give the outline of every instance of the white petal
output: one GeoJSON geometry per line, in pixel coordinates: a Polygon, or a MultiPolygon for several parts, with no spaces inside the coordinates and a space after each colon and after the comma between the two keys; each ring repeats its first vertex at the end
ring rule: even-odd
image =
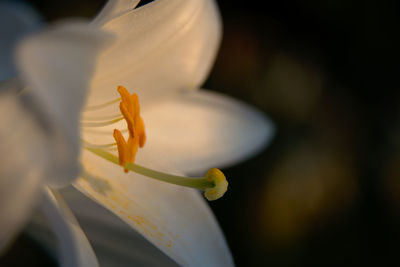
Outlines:
{"type": "MultiPolygon", "coordinates": [[[[0,248],[1,251],[15,235],[24,224],[31,214],[31,210],[35,204],[41,187],[45,180],[45,175],[49,160],[46,141],[47,137],[30,112],[23,106],[15,92],[0,92],[0,113],[2,115],[0,119],[0,151],[1,155],[0,166],[0,248]]],[[[7,90],[12,89],[8,86],[7,90]]],[[[0,87],[0,91],[4,89],[0,87]]]]}
{"type": "Polygon", "coordinates": [[[116,85],[122,85],[137,93],[143,102],[151,101],[155,98],[185,90],[197,88],[205,79],[213,63],[220,42],[221,32],[221,23],[217,7],[214,1],[210,0],[157,0],[146,5],[140,7],[105,24],[103,28],[117,34],[117,42],[108,49],[101,55],[96,73],[91,85],[92,89],[89,96],[89,101],[91,105],[105,102],[117,97],[116,85]]]}
{"type": "Polygon", "coordinates": [[[53,191],[46,187],[43,192],[42,210],[50,222],[52,227],[56,233],[60,245],[61,253],[61,258],[60,260],[61,266],[67,267],[71,266],[84,267],[99,266],[95,255],[85,235],[79,225],[77,221],[60,194],[56,191],[53,191]]]}
{"type": "Polygon", "coordinates": [[[61,164],[57,168],[57,175],[51,184],[58,185],[68,184],[77,174],[76,161],[79,151],[79,122],[80,110],[85,100],[86,92],[93,70],[97,54],[110,40],[111,36],[102,31],[93,29],[88,23],[80,22],[65,22],[52,27],[41,33],[30,37],[22,41],[17,49],[17,63],[25,83],[29,86],[27,92],[35,98],[52,125],[52,130],[57,132],[57,137],[54,154],[57,164],[61,164]]]}
{"type": "Polygon", "coordinates": [[[62,195],[78,220],[96,253],[100,266],[104,267],[125,266],[139,266],[143,267],[160,266],[176,266],[177,264],[155,247],[127,224],[109,211],[95,202],[85,196],[73,187],[66,187],[61,190],[62,195]]]}
{"type": "Polygon", "coordinates": [[[15,46],[20,38],[34,31],[38,30],[41,24],[41,20],[34,10],[29,6],[21,2],[13,2],[10,1],[6,2],[0,2],[0,77],[0,81],[7,79],[16,75],[16,68],[14,64],[14,58],[13,58],[15,46]]]}
{"type": "Polygon", "coordinates": [[[85,194],[107,208],[139,232],[161,250],[181,265],[188,266],[232,266],[232,259],[220,229],[209,208],[202,197],[194,190],[160,182],[131,173],[125,174],[121,167],[106,161],[89,152],[85,151],[83,155],[83,163],[89,174],[84,178],[77,180],[74,185],[85,194]]]}
{"type": "MultiPolygon", "coordinates": [[[[69,185],[59,191],[77,219],[94,250],[100,266],[104,267],[127,266],[138,266],[142,267],[163,266],[177,266],[177,264],[155,247],[148,241],[128,225],[108,210],[85,196],[73,187],[69,185]]],[[[53,255],[57,255],[57,241],[52,231],[42,213],[36,212],[25,231],[49,251],[53,255]]]]}
{"type": "Polygon", "coordinates": [[[92,22],[93,25],[100,26],[114,18],[122,15],[125,13],[130,11],[134,9],[140,1],[141,0],[108,0],[108,1],[101,11],[92,22]]]}
{"type": "Polygon", "coordinates": [[[273,123],[265,116],[253,108],[243,103],[228,97],[209,91],[200,90],[196,92],[185,94],[167,101],[159,102],[149,106],[143,106],[143,118],[145,123],[147,138],[145,147],[138,152],[137,161],[163,159],[171,166],[185,173],[199,174],[203,175],[210,167],[225,167],[245,159],[259,151],[269,143],[274,133],[273,123]]]}

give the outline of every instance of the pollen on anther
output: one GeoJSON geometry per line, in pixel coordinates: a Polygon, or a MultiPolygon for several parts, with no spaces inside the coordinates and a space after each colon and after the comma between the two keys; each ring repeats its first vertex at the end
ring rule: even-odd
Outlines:
{"type": "MultiPolygon", "coordinates": [[[[134,163],[135,158],[138,148],[144,146],[146,139],[144,124],[143,120],[140,115],[140,110],[139,99],[136,93],[130,94],[124,86],[118,86],[118,91],[121,96],[120,110],[127,124],[129,135],[127,142],[119,130],[115,129],[114,132],[114,138],[117,144],[120,165],[125,167],[126,164],[128,162],[134,163]]],[[[129,171],[125,168],[125,172],[129,171]]]]}

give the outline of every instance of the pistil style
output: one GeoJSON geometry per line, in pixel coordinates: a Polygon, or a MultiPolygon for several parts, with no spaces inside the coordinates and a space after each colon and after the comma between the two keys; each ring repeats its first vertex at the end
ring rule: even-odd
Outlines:
{"type": "MultiPolygon", "coordinates": [[[[160,181],[182,186],[198,189],[204,191],[204,195],[206,199],[210,201],[220,199],[218,198],[222,197],[227,190],[228,184],[224,175],[220,170],[215,168],[211,168],[207,173],[205,177],[189,177],[173,175],[158,171],[147,168],[130,162],[126,162],[124,166],[125,169],[160,181]]],[[[106,160],[115,164],[121,164],[119,158],[103,149],[86,147],[87,150],[93,153],[106,160]]]]}

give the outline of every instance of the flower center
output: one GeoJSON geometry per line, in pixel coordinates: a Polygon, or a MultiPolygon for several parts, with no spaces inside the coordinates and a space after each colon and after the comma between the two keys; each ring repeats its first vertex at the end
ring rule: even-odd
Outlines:
{"type": "Polygon", "coordinates": [[[92,128],[103,127],[114,124],[124,119],[126,121],[127,129],[119,130],[114,128],[113,135],[116,143],[102,144],[93,144],[85,140],[82,140],[85,149],[104,159],[116,164],[121,165],[126,173],[132,171],[145,176],[165,182],[198,189],[205,191],[205,197],[209,200],[215,200],[223,196],[227,189],[228,183],[223,173],[219,170],[215,168],[210,169],[204,177],[195,178],[173,175],[157,171],[138,165],[134,163],[136,154],[139,148],[143,147],[146,141],[146,137],[144,123],[140,113],[139,99],[136,93],[130,94],[124,86],[118,86],[118,91],[121,97],[102,104],[86,108],[85,111],[96,111],[110,106],[120,101],[119,109],[122,115],[118,114],[98,117],[85,117],[81,124],[85,131],[93,131],[92,133],[104,134],[108,133],[94,130],[92,128]],[[118,149],[118,157],[108,151],[118,149]],[[128,132],[128,137],[126,141],[121,132],[128,132]]]}

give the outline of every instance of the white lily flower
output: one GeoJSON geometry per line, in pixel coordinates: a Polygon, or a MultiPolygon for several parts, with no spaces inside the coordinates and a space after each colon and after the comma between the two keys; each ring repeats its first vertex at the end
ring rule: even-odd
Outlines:
{"type": "MultiPolygon", "coordinates": [[[[83,83],[90,80],[90,90],[81,120],[83,142],[86,148],[82,152],[83,175],[73,184],[77,189],[115,214],[179,264],[187,266],[231,266],[233,262],[222,233],[206,202],[194,189],[157,181],[133,172],[126,173],[109,151],[115,149],[112,130],[125,128],[125,124],[120,119],[116,86],[122,85],[139,95],[147,136],[146,146],[137,153],[135,162],[153,169],[164,169],[172,172],[197,174],[215,166],[227,166],[254,154],[270,140],[272,129],[270,122],[252,108],[228,97],[202,90],[196,91],[206,78],[214,60],[221,36],[220,18],[215,2],[211,0],[157,0],[134,10],[137,1],[111,0],[92,23],[91,28],[99,27],[115,35],[117,39],[98,57],[93,78],[88,75],[90,69],[84,62],[95,57],[95,50],[91,51],[84,36],[91,35],[80,27],[69,27],[66,35],[43,34],[26,40],[19,51],[18,62],[25,82],[35,89],[35,95],[44,107],[68,144],[72,144],[70,152],[70,159],[77,155],[79,140],[76,127],[80,124],[74,121],[78,116],[84,92],[70,88],[84,88],[83,83]],[[83,37],[83,41],[69,42],[71,37],[83,37]],[[60,44],[63,50],[54,49],[53,42],[60,44]],[[83,46],[77,50],[76,44],[83,46]]],[[[52,208],[45,208],[52,217],[59,218],[55,225],[62,228],[61,243],[73,243],[88,250],[87,242],[78,226],[58,195],[45,190],[52,208]]],[[[127,168],[155,178],[192,183],[193,179],[174,177],[128,164],[127,168]]],[[[87,259],[71,246],[64,249],[64,254],[76,257],[74,264],[98,264],[89,251],[87,259]]],[[[53,186],[65,185],[71,181],[71,173],[61,171],[64,166],[57,166],[56,170],[65,175],[51,181],[53,186]]],[[[212,198],[214,192],[209,191],[208,197],[212,198]]],[[[60,159],[56,162],[72,163],[60,159]]],[[[78,198],[75,203],[83,205],[78,198]]]]}

